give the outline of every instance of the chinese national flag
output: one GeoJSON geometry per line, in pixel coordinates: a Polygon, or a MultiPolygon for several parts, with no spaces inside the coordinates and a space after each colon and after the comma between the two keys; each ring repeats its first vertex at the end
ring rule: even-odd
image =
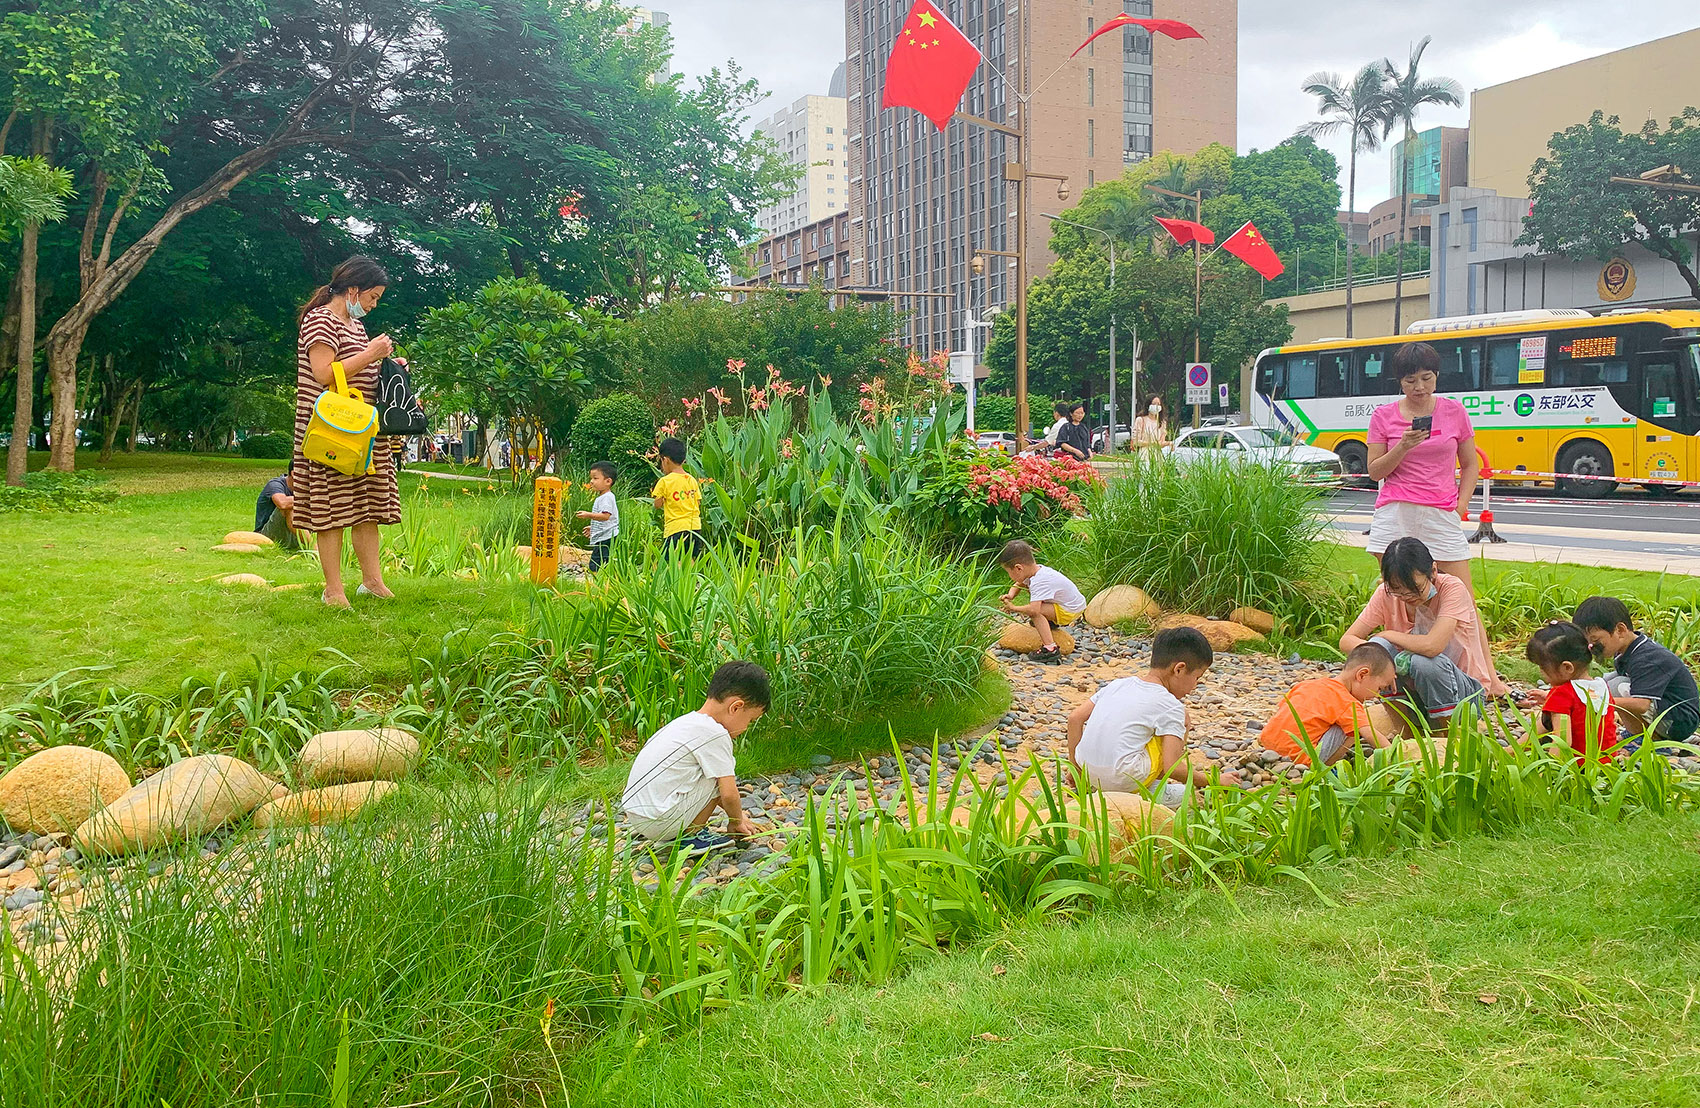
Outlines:
{"type": "Polygon", "coordinates": [[[1177,244],[1183,246],[1196,242],[1205,245],[1212,245],[1215,241],[1214,233],[1207,227],[1200,223],[1183,219],[1155,217],[1156,221],[1172,236],[1177,244]]]}
{"type": "Polygon", "coordinates": [[[921,112],[942,132],[956,111],[982,58],[981,53],[930,0],[918,0],[905,20],[887,64],[881,109],[906,106],[921,112]]]}
{"type": "Polygon", "coordinates": [[[1109,20],[1083,42],[1071,56],[1076,56],[1098,38],[1115,30],[1129,26],[1139,26],[1153,33],[1160,33],[1177,40],[1203,37],[1194,27],[1179,20],[1147,18],[1138,18],[1124,13],[1109,20]]]}
{"type": "Polygon", "coordinates": [[[1221,248],[1239,258],[1256,271],[1265,279],[1272,279],[1284,272],[1284,265],[1274,249],[1256,228],[1252,222],[1248,221],[1228,239],[1224,241],[1221,248]]]}

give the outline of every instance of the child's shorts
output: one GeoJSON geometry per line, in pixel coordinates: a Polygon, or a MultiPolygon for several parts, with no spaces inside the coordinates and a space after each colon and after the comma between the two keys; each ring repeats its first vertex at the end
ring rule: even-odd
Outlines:
{"type": "Polygon", "coordinates": [[[1052,604],[1058,617],[1053,621],[1053,625],[1059,627],[1066,627],[1077,621],[1083,613],[1079,612],[1071,612],[1053,601],[1052,604]]]}
{"type": "Polygon", "coordinates": [[[718,794],[718,782],[712,778],[706,778],[660,816],[650,817],[627,812],[627,822],[632,832],[643,839],[657,841],[676,839],[687,830],[694,819],[718,794]]]}

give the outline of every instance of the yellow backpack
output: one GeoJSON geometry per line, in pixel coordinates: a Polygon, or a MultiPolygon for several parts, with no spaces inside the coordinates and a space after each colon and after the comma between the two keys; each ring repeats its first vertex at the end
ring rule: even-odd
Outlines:
{"type": "Polygon", "coordinates": [[[348,386],[342,362],[333,362],[336,387],[322,392],[315,402],[302,445],[302,453],[306,459],[320,462],[343,474],[353,476],[374,472],[374,444],[378,429],[377,409],[366,402],[359,391],[348,386]]]}

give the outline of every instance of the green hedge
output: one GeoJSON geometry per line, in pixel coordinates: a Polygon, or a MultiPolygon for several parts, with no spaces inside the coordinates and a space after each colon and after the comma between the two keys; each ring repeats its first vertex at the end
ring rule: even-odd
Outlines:
{"type": "MultiPolygon", "coordinates": [[[[987,395],[976,397],[975,421],[976,429],[983,431],[1015,431],[1015,400],[1014,396],[987,395]]],[[[1051,409],[1054,402],[1051,398],[1039,395],[1029,395],[1029,427],[1048,427],[1052,421],[1051,409]]]]}
{"type": "Polygon", "coordinates": [[[293,441],[291,436],[279,433],[266,433],[247,437],[241,444],[241,453],[245,458],[258,459],[289,459],[292,455],[293,441]]]}
{"type": "Polygon", "coordinates": [[[615,392],[592,401],[583,408],[573,425],[570,442],[575,468],[584,469],[598,461],[609,461],[617,467],[622,488],[629,494],[631,490],[649,489],[654,470],[644,456],[654,445],[656,428],[651,410],[642,397],[629,393],[615,392]]]}

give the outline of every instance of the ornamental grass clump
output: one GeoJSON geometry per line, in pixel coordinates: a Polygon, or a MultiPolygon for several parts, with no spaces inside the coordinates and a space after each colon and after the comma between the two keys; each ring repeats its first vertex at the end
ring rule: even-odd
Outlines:
{"type": "Polygon", "coordinates": [[[1155,455],[1133,465],[1088,499],[1088,530],[1097,577],[1104,585],[1129,584],[1143,589],[1162,606],[1221,618],[1240,605],[1279,610],[1302,592],[1301,583],[1311,579],[1320,565],[1317,543],[1327,530],[1319,489],[1294,481],[1289,470],[1274,466],[1189,464],[1183,467],[1167,456],[1155,455]]]}

